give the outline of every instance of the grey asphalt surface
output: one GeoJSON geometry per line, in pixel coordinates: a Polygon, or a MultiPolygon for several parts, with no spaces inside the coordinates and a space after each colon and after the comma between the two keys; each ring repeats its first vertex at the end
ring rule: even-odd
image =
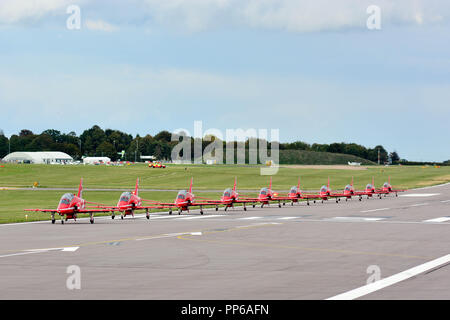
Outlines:
{"type": "MultiPolygon", "coordinates": [[[[92,226],[87,219],[52,225],[47,222],[0,225],[0,299],[325,299],[365,285],[368,278],[367,268],[372,265],[378,266],[384,278],[449,254],[450,230],[450,208],[450,184],[409,191],[398,196],[336,202],[332,199],[324,203],[286,205],[279,209],[276,204],[266,208],[250,208],[245,212],[240,208],[227,211],[207,210],[202,217],[197,211],[182,215],[162,213],[155,214],[148,220],[142,215],[122,220],[98,216],[92,226]],[[81,290],[68,290],[65,283],[70,275],[66,272],[69,265],[78,265],[81,271],[81,290]],[[76,246],[77,251],[38,250],[76,246]],[[426,222],[438,218],[443,222],[426,222]]],[[[450,299],[450,266],[445,265],[362,297],[360,299],[450,299]]]]}

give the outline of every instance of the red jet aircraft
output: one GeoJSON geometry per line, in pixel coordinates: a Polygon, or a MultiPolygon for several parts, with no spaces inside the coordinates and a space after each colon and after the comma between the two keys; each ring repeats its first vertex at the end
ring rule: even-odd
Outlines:
{"type": "Polygon", "coordinates": [[[188,191],[184,190],[180,190],[177,195],[175,199],[174,203],[164,203],[151,200],[142,200],[147,201],[157,206],[157,208],[169,208],[169,214],[172,214],[172,209],[177,207],[179,216],[183,211],[189,211],[189,207],[196,206],[200,206],[200,214],[204,215],[203,214],[203,206],[212,204],[208,202],[195,202],[195,197],[192,191],[193,182],[193,178],[191,178],[190,186],[188,191]]]}
{"type": "Polygon", "coordinates": [[[142,206],[142,199],[138,196],[139,188],[139,178],[137,178],[134,192],[123,192],[121,195],[117,204],[117,206],[113,207],[102,207],[105,208],[113,209],[111,218],[114,219],[115,217],[114,211],[119,211],[121,214],[121,220],[128,215],[134,216],[134,210],[146,210],[146,218],[148,219],[150,218],[149,209],[154,208],[165,208],[162,206],[142,206]]]}
{"type": "Polygon", "coordinates": [[[76,222],[77,214],[90,214],[90,223],[93,224],[94,222],[94,213],[101,212],[109,212],[112,210],[102,209],[93,209],[90,207],[87,208],[86,205],[87,201],[82,198],[82,178],[79,185],[78,193],[76,196],[71,193],[67,193],[62,196],[58,205],[56,209],[25,209],[25,211],[46,212],[51,213],[52,220],[51,221],[53,225],[55,222],[55,215],[56,213],[60,215],[62,224],[69,219],[74,219],[76,222]]]}
{"type": "Polygon", "coordinates": [[[407,190],[405,189],[393,189],[390,183],[390,175],[388,178],[388,182],[386,182],[384,183],[382,188],[378,190],[378,191],[386,196],[386,195],[391,193],[395,193],[395,196],[398,197],[398,192],[402,192],[407,190]]]}
{"type": "Polygon", "coordinates": [[[238,203],[242,203],[244,211],[246,211],[247,210],[246,203],[252,203],[256,202],[254,200],[240,199],[238,194],[236,190],[237,186],[237,178],[235,178],[234,185],[232,189],[230,188],[225,189],[222,196],[220,200],[204,200],[210,204],[214,205],[216,205],[216,211],[218,210],[218,206],[220,205],[224,205],[224,210],[227,211],[227,209],[231,207],[234,208],[234,204],[238,203]]]}

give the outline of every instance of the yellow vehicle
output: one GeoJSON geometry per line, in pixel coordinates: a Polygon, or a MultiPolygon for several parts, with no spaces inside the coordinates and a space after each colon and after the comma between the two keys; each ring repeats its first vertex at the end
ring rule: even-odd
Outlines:
{"type": "Polygon", "coordinates": [[[156,162],[151,162],[147,165],[151,168],[165,168],[166,166],[160,162],[158,161],[156,162]]]}

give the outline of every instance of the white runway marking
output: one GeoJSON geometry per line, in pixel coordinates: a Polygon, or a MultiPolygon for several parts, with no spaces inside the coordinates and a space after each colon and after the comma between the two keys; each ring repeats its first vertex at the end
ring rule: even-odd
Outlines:
{"type": "Polygon", "coordinates": [[[74,252],[80,248],[78,247],[64,247],[62,248],[49,248],[39,249],[23,250],[23,252],[20,252],[11,254],[1,255],[0,258],[7,257],[23,255],[39,253],[53,251],[57,251],[74,252]]]}
{"type": "Polygon", "coordinates": [[[208,215],[204,216],[198,216],[186,217],[174,219],[177,220],[187,220],[196,219],[211,218],[216,217],[220,217],[223,215],[208,215]]]}
{"type": "Polygon", "coordinates": [[[440,202],[445,203],[450,202],[450,200],[443,200],[440,202]]]}
{"type": "Polygon", "coordinates": [[[239,220],[249,220],[262,219],[262,217],[247,217],[243,218],[239,218],[239,220]]]}
{"type": "Polygon", "coordinates": [[[440,193],[411,193],[413,194],[409,194],[399,195],[399,197],[429,197],[433,196],[440,195],[440,193]]]}
{"type": "Polygon", "coordinates": [[[425,222],[439,222],[437,223],[443,222],[450,221],[450,217],[440,217],[438,218],[426,220],[422,221],[425,222]]]}
{"type": "Polygon", "coordinates": [[[355,289],[332,297],[326,300],[352,300],[361,297],[379,290],[392,285],[410,278],[427,271],[445,264],[450,262],[450,254],[447,255],[399,273],[391,276],[355,289]]]}
{"type": "MultiPolygon", "coordinates": [[[[171,218],[174,219],[178,219],[178,216],[174,215],[169,215],[165,216],[160,216],[152,217],[151,215],[150,220],[163,219],[167,219],[171,218]]],[[[191,217],[188,215],[184,215],[184,217],[189,217],[187,216],[191,217]]]]}
{"type": "Polygon", "coordinates": [[[379,217],[335,217],[328,219],[329,220],[348,221],[378,221],[386,219],[387,218],[379,217]]]}
{"type": "Polygon", "coordinates": [[[375,209],[369,210],[359,211],[362,213],[372,212],[379,211],[389,210],[391,208],[378,208],[380,209],[375,209]]]}
{"type": "Polygon", "coordinates": [[[301,217],[299,217],[282,217],[278,219],[283,220],[295,219],[299,218],[301,217]]]}
{"type": "Polygon", "coordinates": [[[417,204],[409,205],[410,207],[414,207],[427,205],[430,203],[419,203],[417,204]]]}

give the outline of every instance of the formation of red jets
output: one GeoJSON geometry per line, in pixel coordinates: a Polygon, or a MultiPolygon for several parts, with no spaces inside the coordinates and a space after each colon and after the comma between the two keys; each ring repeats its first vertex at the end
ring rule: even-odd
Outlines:
{"type": "Polygon", "coordinates": [[[367,184],[366,188],[362,191],[355,190],[353,186],[353,177],[350,184],[346,185],[343,191],[333,192],[330,188],[330,179],[326,185],[322,186],[317,194],[303,192],[300,188],[300,178],[297,185],[292,187],[286,196],[281,196],[272,190],[272,177],[268,186],[261,189],[257,197],[239,196],[236,190],[237,186],[237,180],[235,179],[233,188],[228,188],[224,190],[222,197],[218,200],[203,199],[197,202],[192,191],[193,183],[193,178],[190,183],[188,191],[184,190],[179,191],[174,202],[170,203],[161,202],[139,198],[139,179],[137,179],[134,191],[122,193],[116,206],[107,206],[99,204],[89,206],[86,204],[96,204],[82,199],[82,193],[83,187],[81,178],[77,196],[71,193],[67,193],[62,196],[56,209],[25,209],[25,211],[47,212],[52,214],[52,223],[55,223],[55,215],[58,214],[61,218],[62,224],[69,219],[77,220],[77,214],[89,214],[91,224],[94,223],[94,213],[101,213],[112,212],[111,218],[115,219],[115,212],[119,212],[122,219],[129,215],[134,216],[134,212],[138,210],[145,210],[147,219],[150,218],[149,209],[168,209],[170,214],[176,209],[180,215],[183,211],[188,211],[192,207],[199,207],[202,215],[204,206],[215,206],[216,212],[221,204],[225,211],[236,204],[242,204],[244,210],[247,210],[246,204],[250,204],[254,208],[256,204],[260,204],[261,208],[272,203],[278,203],[279,207],[289,202],[293,205],[303,199],[308,206],[312,200],[314,202],[319,201],[323,202],[329,199],[335,199],[337,204],[343,197],[346,201],[357,196],[360,202],[363,196],[372,197],[376,196],[380,198],[389,194],[394,194],[398,197],[398,192],[406,191],[402,189],[393,189],[390,183],[390,178],[385,182],[381,188],[375,188],[373,178],[371,183],[367,184]]]}

